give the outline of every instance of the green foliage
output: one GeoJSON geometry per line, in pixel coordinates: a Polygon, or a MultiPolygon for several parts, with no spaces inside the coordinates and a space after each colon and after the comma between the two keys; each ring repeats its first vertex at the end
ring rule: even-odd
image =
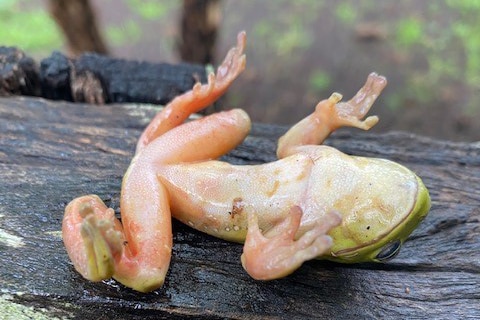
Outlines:
{"type": "Polygon", "coordinates": [[[460,0],[462,1],[456,0],[446,0],[446,4],[450,7],[455,9],[461,13],[464,14],[468,14],[476,12],[477,12],[477,14],[480,9],[480,1],[476,0],[460,0]]]}
{"type": "Polygon", "coordinates": [[[346,24],[350,24],[354,22],[356,20],[357,16],[355,8],[350,3],[346,2],[340,2],[337,6],[335,10],[335,15],[337,19],[346,24]]]}
{"type": "Polygon", "coordinates": [[[421,41],[423,34],[422,26],[422,22],[417,19],[409,17],[405,19],[400,20],[397,24],[396,31],[397,29],[396,36],[396,41],[399,45],[404,46],[411,46],[421,41]]]}
{"type": "Polygon", "coordinates": [[[387,104],[394,109],[401,104],[401,100],[412,99],[421,104],[435,103],[440,90],[451,85],[461,85],[465,90],[465,94],[471,93],[466,100],[478,110],[480,103],[480,98],[473,93],[480,88],[480,18],[480,1],[474,0],[447,0],[430,2],[423,12],[414,14],[392,22],[394,38],[393,46],[397,52],[406,56],[413,61],[424,60],[428,66],[424,68],[415,68],[411,66],[405,66],[408,71],[406,84],[398,96],[391,95],[387,104]]]}
{"type": "Polygon", "coordinates": [[[298,19],[291,19],[293,20],[289,26],[289,28],[282,29],[282,34],[278,34],[280,33],[278,28],[270,22],[262,21],[258,23],[254,26],[254,34],[260,38],[269,39],[268,43],[273,46],[275,52],[281,55],[290,55],[297,50],[307,48],[310,46],[313,41],[313,37],[303,23],[298,19]]]}
{"type": "MultiPolygon", "coordinates": [[[[477,87],[480,87],[480,36],[479,38],[480,30],[480,25],[477,21],[475,24],[467,24],[460,22],[453,26],[453,34],[461,39],[465,50],[466,60],[465,77],[469,84],[474,85],[477,87]]],[[[480,6],[477,10],[480,15],[480,6]]]]}
{"type": "Polygon", "coordinates": [[[285,0],[277,2],[277,6],[282,8],[282,14],[278,15],[276,11],[272,12],[272,16],[258,21],[253,27],[254,38],[258,41],[264,41],[267,45],[272,47],[271,50],[282,56],[291,55],[293,60],[295,56],[301,55],[302,51],[309,48],[314,41],[314,34],[315,30],[311,28],[311,23],[317,19],[319,12],[324,4],[324,2],[319,0],[314,1],[310,0],[302,0],[294,1],[285,0]]]}
{"type": "Polygon", "coordinates": [[[106,26],[106,35],[109,42],[114,45],[121,45],[129,41],[131,42],[132,39],[136,39],[140,37],[142,31],[141,30],[137,23],[132,20],[128,20],[127,22],[120,26],[106,26]]]}
{"type": "Polygon", "coordinates": [[[155,20],[160,19],[164,17],[171,12],[172,8],[177,4],[173,1],[144,0],[128,0],[127,3],[130,9],[144,19],[149,20],[155,20]]]}
{"type": "Polygon", "coordinates": [[[0,0],[0,33],[1,45],[14,46],[18,47],[34,55],[42,53],[46,53],[57,47],[61,46],[62,40],[60,33],[55,24],[46,11],[41,8],[36,8],[28,10],[22,9],[16,0],[0,0]]]}
{"type": "Polygon", "coordinates": [[[329,74],[323,71],[319,70],[314,70],[310,76],[309,81],[310,88],[314,91],[319,91],[323,90],[331,85],[331,78],[329,74]]]}
{"type": "Polygon", "coordinates": [[[285,33],[280,37],[276,38],[275,45],[279,54],[282,55],[292,54],[296,50],[309,47],[313,41],[313,38],[303,24],[298,20],[292,22],[292,24],[289,29],[285,30],[285,33]]]}

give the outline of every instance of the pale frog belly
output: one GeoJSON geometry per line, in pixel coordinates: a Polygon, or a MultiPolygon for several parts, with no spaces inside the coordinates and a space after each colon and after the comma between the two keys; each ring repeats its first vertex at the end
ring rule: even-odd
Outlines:
{"type": "Polygon", "coordinates": [[[242,166],[236,166],[217,161],[209,161],[197,163],[169,165],[162,168],[159,177],[168,190],[172,215],[181,221],[203,232],[232,241],[243,241],[246,235],[247,219],[248,212],[254,212],[258,214],[260,228],[265,231],[278,222],[282,221],[292,206],[301,204],[305,195],[308,182],[313,163],[309,156],[299,154],[274,162],[260,165],[242,166]]]}

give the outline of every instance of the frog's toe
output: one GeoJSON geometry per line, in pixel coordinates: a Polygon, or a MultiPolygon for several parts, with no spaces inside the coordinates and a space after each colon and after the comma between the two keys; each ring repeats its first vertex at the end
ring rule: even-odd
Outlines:
{"type": "Polygon", "coordinates": [[[363,120],[363,121],[358,119],[354,117],[347,117],[340,120],[342,124],[342,125],[349,126],[365,130],[368,130],[377,124],[379,120],[378,116],[370,116],[363,120]]]}
{"type": "Polygon", "coordinates": [[[311,260],[316,258],[325,253],[332,245],[332,238],[327,235],[321,235],[316,238],[313,242],[304,247],[299,249],[291,259],[291,261],[287,264],[291,265],[295,265],[299,263],[301,264],[305,261],[311,260]]]}
{"type": "Polygon", "coordinates": [[[252,214],[249,216],[247,237],[245,242],[244,251],[241,258],[244,269],[254,278],[258,280],[270,280],[283,277],[291,273],[301,266],[306,261],[315,258],[325,253],[332,246],[332,239],[326,233],[332,228],[340,223],[340,218],[338,214],[334,212],[327,214],[323,220],[315,225],[296,240],[294,238],[299,228],[302,212],[300,208],[296,206],[291,208],[290,213],[285,220],[271,230],[264,237],[259,230],[256,216],[252,214]]]}
{"type": "Polygon", "coordinates": [[[122,250],[120,233],[114,230],[112,222],[106,219],[100,219],[90,213],[83,221],[81,227],[81,234],[85,247],[85,257],[87,262],[86,267],[86,278],[93,281],[98,281],[112,277],[114,273],[114,256],[122,250]]]}
{"type": "Polygon", "coordinates": [[[230,49],[221,65],[218,67],[216,77],[219,82],[228,82],[233,80],[238,74],[244,70],[246,63],[246,57],[244,53],[245,48],[246,44],[246,32],[240,32],[237,37],[237,46],[230,49]]]}
{"type": "Polygon", "coordinates": [[[82,276],[91,281],[98,281],[109,278],[114,274],[115,268],[115,259],[121,256],[124,242],[121,232],[116,229],[114,213],[112,209],[106,208],[97,196],[86,196],[73,200],[67,207],[65,213],[63,224],[63,237],[66,248],[76,270],[82,274],[82,276]]]}

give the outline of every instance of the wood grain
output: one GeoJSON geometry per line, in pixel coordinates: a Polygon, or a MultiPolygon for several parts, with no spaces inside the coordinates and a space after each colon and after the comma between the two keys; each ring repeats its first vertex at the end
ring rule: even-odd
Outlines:
{"type": "MultiPolygon", "coordinates": [[[[59,234],[64,205],[73,198],[83,194],[95,193],[118,211],[120,184],[133,153],[137,137],[157,109],[143,105],[108,105],[98,106],[49,101],[35,98],[0,98],[0,313],[14,317],[21,313],[58,317],[92,319],[233,318],[237,319],[274,318],[327,318],[342,319],[399,318],[472,319],[480,317],[480,145],[439,141],[400,132],[380,134],[343,131],[331,137],[327,143],[349,154],[387,158],[406,165],[422,177],[432,196],[432,211],[407,241],[398,257],[387,264],[367,264],[347,265],[318,261],[308,262],[292,275],[284,279],[268,282],[253,281],[243,270],[239,261],[241,246],[207,236],[179,223],[174,222],[174,243],[172,264],[164,287],[150,294],[136,293],[112,281],[93,283],[83,280],[74,270],[68,259],[59,234]]],[[[276,138],[287,129],[279,126],[255,125],[251,134],[242,145],[225,157],[227,161],[240,164],[260,163],[274,160],[276,138]]]]}

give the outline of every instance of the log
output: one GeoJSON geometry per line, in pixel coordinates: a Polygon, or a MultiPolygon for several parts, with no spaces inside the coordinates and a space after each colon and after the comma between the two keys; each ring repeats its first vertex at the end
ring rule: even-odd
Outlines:
{"type": "MultiPolygon", "coordinates": [[[[121,179],[133,155],[137,137],[157,110],[147,105],[115,104],[99,106],[49,101],[37,98],[16,97],[0,99],[0,314],[6,318],[30,317],[98,319],[145,319],[182,318],[219,319],[293,318],[355,319],[376,318],[387,319],[424,318],[447,319],[480,319],[480,144],[446,142],[401,132],[381,134],[341,131],[328,139],[328,144],[350,154],[391,159],[407,166],[419,174],[431,192],[433,204],[430,214],[412,234],[397,258],[385,264],[360,264],[346,265],[322,261],[308,261],[297,272],[283,279],[267,282],[254,281],[244,272],[239,261],[242,246],[208,236],[174,221],[174,243],[172,264],[164,286],[152,293],[142,294],[126,288],[112,280],[96,283],[85,281],[72,267],[62,243],[60,232],[63,210],[68,201],[80,195],[96,193],[118,212],[121,179]]],[[[275,160],[276,140],[287,128],[279,126],[255,124],[251,133],[244,143],[223,159],[238,164],[252,164],[275,160]]]]}
{"type": "Polygon", "coordinates": [[[0,96],[15,95],[31,95],[36,96],[40,95],[40,82],[38,70],[38,67],[33,59],[29,57],[22,51],[17,48],[0,46],[0,96]]]}
{"type": "Polygon", "coordinates": [[[59,52],[54,52],[48,57],[37,63],[22,51],[13,47],[0,47],[0,96],[22,95],[39,96],[53,100],[61,100],[99,104],[121,102],[137,102],[163,105],[167,103],[178,95],[191,89],[196,82],[207,83],[207,71],[203,65],[185,63],[177,64],[141,62],[115,58],[93,53],[85,53],[74,59],[71,59],[59,52]]]}

